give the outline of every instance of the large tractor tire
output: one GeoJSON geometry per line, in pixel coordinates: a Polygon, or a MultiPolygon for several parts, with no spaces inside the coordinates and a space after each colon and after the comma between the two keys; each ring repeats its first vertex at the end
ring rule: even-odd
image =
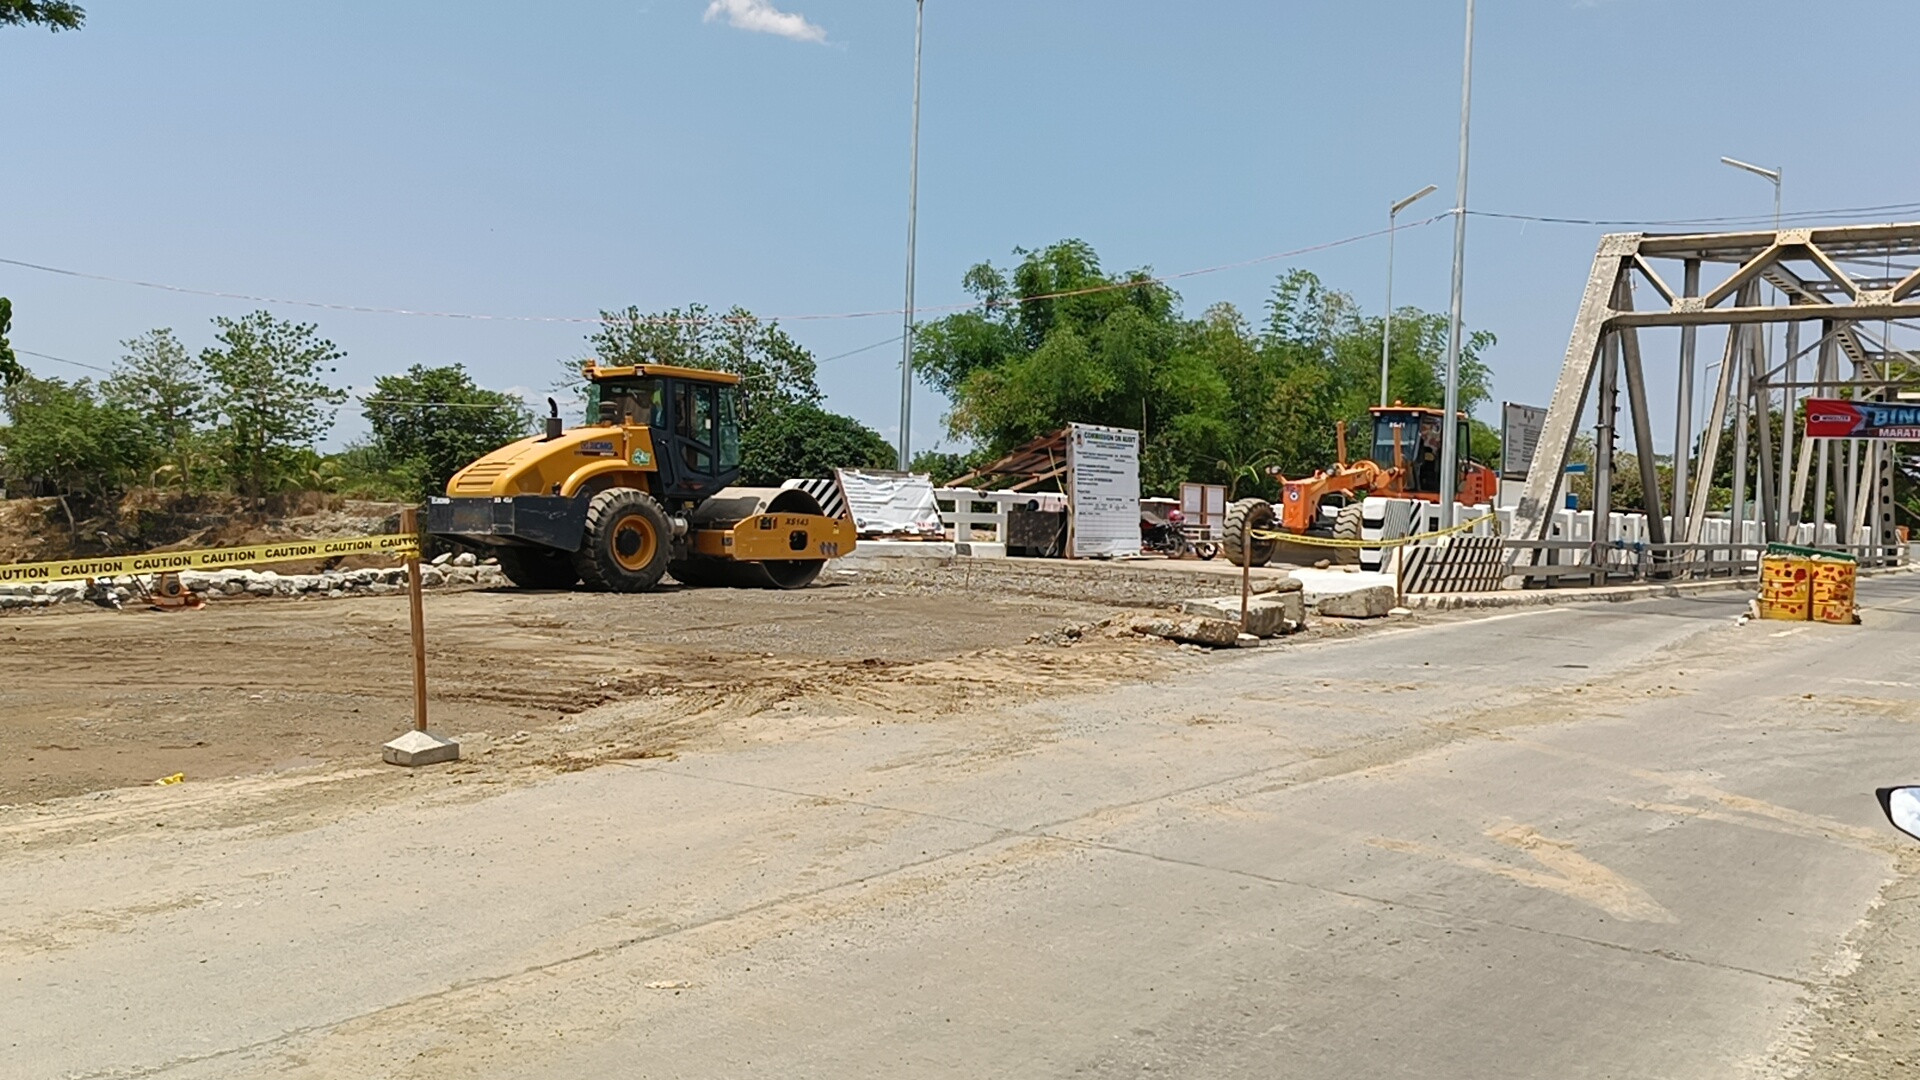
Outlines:
{"type": "Polygon", "coordinates": [[[549,590],[568,590],[580,579],[571,553],[548,548],[526,547],[502,547],[497,550],[498,563],[503,574],[515,586],[526,589],[549,590]]]}
{"type": "Polygon", "coordinates": [[[1272,504],[1263,499],[1251,498],[1236,501],[1229,505],[1224,519],[1221,545],[1222,551],[1233,565],[1264,566],[1271,560],[1276,547],[1276,541],[1248,537],[1249,531],[1271,531],[1276,526],[1272,504]]]}
{"type": "MultiPolygon", "coordinates": [[[[1335,520],[1332,538],[1345,542],[1357,542],[1363,539],[1364,518],[1362,505],[1358,502],[1339,507],[1335,520]]],[[[1360,561],[1360,549],[1356,546],[1339,546],[1331,549],[1331,561],[1337,565],[1357,565],[1360,561]]]]}
{"type": "Polygon", "coordinates": [[[582,546],[573,556],[573,565],[588,587],[615,592],[634,593],[652,590],[667,571],[671,545],[671,527],[663,510],[646,492],[631,488],[613,488],[595,495],[588,507],[582,546]]]}

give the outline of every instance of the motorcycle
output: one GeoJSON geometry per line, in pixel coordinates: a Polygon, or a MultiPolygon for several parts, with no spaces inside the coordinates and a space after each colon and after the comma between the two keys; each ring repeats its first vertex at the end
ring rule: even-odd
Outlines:
{"type": "Polygon", "coordinates": [[[1164,554],[1171,558],[1181,558],[1192,555],[1204,561],[1214,559],[1219,551],[1218,545],[1208,541],[1192,541],[1186,533],[1184,512],[1176,508],[1168,511],[1166,520],[1161,522],[1143,515],[1141,522],[1141,547],[1143,551],[1164,554]]]}

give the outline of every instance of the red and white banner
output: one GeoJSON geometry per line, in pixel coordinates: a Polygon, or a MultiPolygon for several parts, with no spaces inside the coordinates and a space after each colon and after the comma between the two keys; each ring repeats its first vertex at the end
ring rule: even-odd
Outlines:
{"type": "Polygon", "coordinates": [[[1857,438],[1887,440],[1920,440],[1920,404],[1893,403],[1813,398],[1806,402],[1806,435],[1810,438],[1857,438]]]}

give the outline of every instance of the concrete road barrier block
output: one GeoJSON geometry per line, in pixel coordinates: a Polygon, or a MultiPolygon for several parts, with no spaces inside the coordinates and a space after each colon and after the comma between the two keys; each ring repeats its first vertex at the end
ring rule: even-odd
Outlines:
{"type": "MultiPolygon", "coordinates": [[[[1263,638],[1294,632],[1304,624],[1305,603],[1298,589],[1287,592],[1260,594],[1250,598],[1247,609],[1247,632],[1263,638]]],[[[1240,619],[1240,597],[1236,596],[1183,600],[1181,610],[1183,615],[1228,621],[1238,626],[1240,619]]]]}
{"type": "Polygon", "coordinates": [[[1231,647],[1237,645],[1240,630],[1237,621],[1202,617],[1190,617],[1179,619],[1167,618],[1144,620],[1134,624],[1134,632],[1176,641],[1214,647],[1231,647]]]}
{"type": "Polygon", "coordinates": [[[1317,599],[1316,610],[1323,616],[1354,618],[1372,618],[1385,617],[1393,610],[1397,603],[1395,590],[1390,586],[1381,585],[1346,592],[1323,595],[1317,599]]]}

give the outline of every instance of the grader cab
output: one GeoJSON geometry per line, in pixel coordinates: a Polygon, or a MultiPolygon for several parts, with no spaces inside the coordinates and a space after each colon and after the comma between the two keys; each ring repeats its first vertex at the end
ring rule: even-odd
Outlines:
{"type": "Polygon", "coordinates": [[[567,430],[554,406],[543,433],[495,450],[454,475],[444,496],[430,499],[426,519],[429,533],[493,549],[508,580],[524,588],[560,589],[582,582],[593,588],[619,592],[648,592],[668,573],[684,584],[802,588],[814,580],[827,559],[851,552],[856,534],[850,518],[827,516],[815,496],[796,488],[734,487],[741,465],[739,376],[663,365],[608,366],[588,365],[590,424],[567,430]]]}

